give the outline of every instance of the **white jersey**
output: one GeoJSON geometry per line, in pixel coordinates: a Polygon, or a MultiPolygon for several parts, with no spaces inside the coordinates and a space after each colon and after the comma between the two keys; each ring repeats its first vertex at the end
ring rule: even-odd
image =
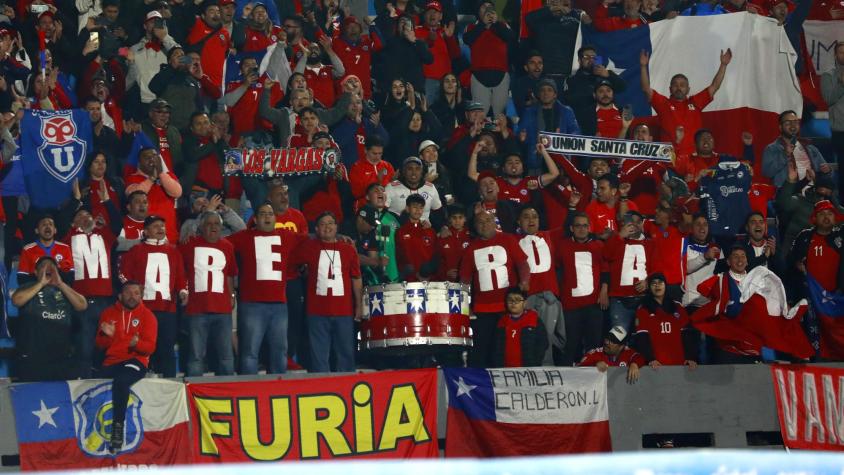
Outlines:
{"type": "Polygon", "coordinates": [[[422,220],[429,220],[430,210],[437,210],[442,207],[442,203],[439,194],[434,185],[429,182],[425,182],[419,189],[412,190],[400,181],[396,180],[388,184],[386,188],[386,205],[391,212],[399,215],[405,210],[407,197],[413,194],[420,194],[425,200],[425,208],[422,216],[422,220]]]}

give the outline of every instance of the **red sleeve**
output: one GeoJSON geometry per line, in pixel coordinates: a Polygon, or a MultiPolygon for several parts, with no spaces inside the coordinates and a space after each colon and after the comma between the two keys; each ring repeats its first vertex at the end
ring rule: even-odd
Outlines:
{"type": "Polygon", "coordinates": [[[656,111],[658,116],[666,113],[669,109],[670,105],[668,99],[664,96],[657,92],[658,91],[653,90],[650,102],[652,106],[656,111]]]}
{"type": "Polygon", "coordinates": [[[715,275],[698,284],[696,291],[703,296],[708,298],[712,300],[717,300],[720,296],[719,279],[719,275],[715,275]]]}
{"type": "Polygon", "coordinates": [[[133,280],[142,284],[144,281],[143,276],[138,274],[138,267],[142,259],[139,255],[138,246],[135,246],[121,256],[119,264],[119,276],[121,281],[133,280]]]}
{"type": "Polygon", "coordinates": [[[647,362],[644,357],[644,356],[637,352],[633,351],[632,352],[630,359],[629,364],[635,363],[640,367],[646,366],[647,362]]]}
{"type": "Polygon", "coordinates": [[[348,260],[350,263],[350,278],[361,278],[362,275],[361,272],[358,255],[354,247],[350,245],[346,245],[345,248],[348,260]]]}
{"type": "Polygon", "coordinates": [[[696,107],[701,112],[708,104],[712,102],[713,98],[710,94],[708,88],[704,88],[703,90],[692,96],[691,101],[696,107]]]}
{"type": "Polygon", "coordinates": [[[643,323],[648,321],[645,317],[649,316],[648,310],[643,307],[639,307],[635,313],[635,332],[649,332],[649,328],[643,323]]]}
{"type": "Polygon", "coordinates": [[[469,251],[470,248],[468,248],[463,251],[463,255],[460,260],[459,277],[461,282],[469,283],[473,283],[473,259],[466,255],[469,251]]]}
{"type": "Polygon", "coordinates": [[[380,39],[379,35],[375,34],[373,35],[369,35],[370,41],[371,41],[370,46],[371,51],[373,52],[377,52],[383,49],[383,44],[380,39]]]}
{"type": "Polygon", "coordinates": [[[618,30],[624,28],[625,25],[621,19],[617,17],[610,17],[608,7],[601,2],[594,11],[593,24],[595,29],[600,32],[608,32],[618,30]]]}
{"type": "MultiPolygon", "coordinates": [[[[592,179],[575,167],[567,157],[554,153],[549,154],[555,162],[562,168],[564,173],[569,177],[573,186],[582,194],[584,198],[591,197],[592,191],[592,179]]],[[[580,202],[584,202],[583,198],[580,202]]]]}
{"type": "MultiPolygon", "coordinates": [[[[239,271],[236,259],[233,245],[229,245],[231,246],[227,246],[226,253],[227,264],[224,270],[226,276],[235,277],[239,274],[239,271]]],[[[188,265],[185,266],[188,268],[188,265]]]]}
{"type": "Polygon", "coordinates": [[[152,312],[145,308],[146,311],[143,322],[140,329],[139,336],[139,340],[133,350],[136,353],[143,355],[150,355],[155,351],[157,334],[157,321],[152,312]]]}
{"type": "Polygon", "coordinates": [[[595,366],[601,359],[600,357],[601,353],[597,352],[593,352],[589,351],[591,352],[586,353],[578,364],[577,366],[595,366]]]}
{"type": "Polygon", "coordinates": [[[176,286],[176,291],[187,290],[188,286],[183,259],[179,250],[176,247],[172,248],[173,256],[171,264],[174,268],[174,283],[176,286]]]}
{"type": "Polygon", "coordinates": [[[218,99],[222,96],[222,92],[221,87],[218,87],[211,79],[208,75],[203,75],[200,81],[201,88],[203,93],[210,97],[214,99],[218,99]]]}
{"type": "Polygon", "coordinates": [[[34,274],[35,264],[36,260],[33,253],[25,250],[21,254],[18,269],[18,273],[30,274],[34,274]]]}
{"type": "Polygon", "coordinates": [[[455,33],[451,38],[444,35],[444,38],[450,58],[453,60],[461,57],[462,52],[461,50],[455,33]]]}

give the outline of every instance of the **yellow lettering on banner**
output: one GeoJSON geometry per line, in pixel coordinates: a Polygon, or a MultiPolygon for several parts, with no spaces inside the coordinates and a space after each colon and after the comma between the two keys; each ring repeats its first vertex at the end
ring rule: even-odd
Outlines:
{"type": "Polygon", "coordinates": [[[352,453],[350,445],[344,434],[340,429],[345,421],[347,412],[345,402],[340,396],[332,394],[302,396],[298,397],[299,430],[301,459],[316,458],[320,457],[319,448],[320,435],[324,438],[331,456],[348,455],[352,453]]]}
{"type": "Polygon", "coordinates": [[[389,397],[387,412],[379,445],[379,450],[395,450],[399,440],[409,437],[413,438],[414,443],[419,443],[429,441],[431,437],[426,428],[422,408],[413,385],[394,386],[389,397]]]}
{"type": "Polygon", "coordinates": [[[290,448],[292,439],[290,403],[290,397],[270,397],[271,439],[266,445],[261,440],[260,427],[258,416],[257,399],[253,398],[238,399],[238,419],[241,444],[246,455],[257,461],[270,461],[279,460],[286,456],[290,448]]]}
{"type": "Polygon", "coordinates": [[[194,397],[194,402],[199,414],[200,430],[200,450],[202,455],[206,455],[219,456],[219,451],[214,440],[214,436],[225,437],[231,437],[232,433],[231,425],[231,421],[216,421],[211,418],[219,415],[232,416],[232,400],[211,398],[194,397]]]}
{"type": "Polygon", "coordinates": [[[356,453],[366,453],[374,451],[374,440],[373,419],[371,401],[372,391],[368,384],[364,383],[359,383],[354,388],[352,393],[353,397],[353,410],[355,433],[356,453]]]}

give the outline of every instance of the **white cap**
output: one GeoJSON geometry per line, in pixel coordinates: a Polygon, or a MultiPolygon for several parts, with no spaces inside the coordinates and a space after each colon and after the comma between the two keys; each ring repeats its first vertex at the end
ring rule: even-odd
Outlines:
{"type": "Polygon", "coordinates": [[[145,21],[145,22],[156,18],[163,18],[162,14],[158,11],[157,10],[153,10],[146,14],[145,21]]]}
{"type": "Polygon", "coordinates": [[[607,335],[610,336],[617,340],[618,343],[623,343],[626,338],[628,334],[624,327],[620,326],[613,326],[607,335]]]}
{"type": "Polygon", "coordinates": [[[423,150],[432,145],[433,145],[438,151],[439,147],[434,141],[430,140],[424,140],[420,145],[417,151],[421,154],[423,150]]]}

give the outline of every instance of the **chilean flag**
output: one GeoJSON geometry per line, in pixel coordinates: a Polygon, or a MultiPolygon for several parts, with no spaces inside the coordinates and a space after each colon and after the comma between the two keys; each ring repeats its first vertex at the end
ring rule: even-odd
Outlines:
{"type": "Polygon", "coordinates": [[[182,383],[162,380],[146,379],[134,385],[131,389],[125,424],[124,447],[117,455],[111,455],[108,448],[112,425],[111,381],[97,380],[20,384],[10,388],[20,453],[21,469],[26,470],[55,470],[75,468],[139,468],[151,465],[187,464],[191,461],[191,448],[185,387],[182,383]]]}
{"type": "MultiPolygon", "coordinates": [[[[741,131],[752,132],[757,152],[779,135],[778,114],[786,110],[795,110],[800,117],[802,110],[802,97],[794,66],[796,54],[782,27],[778,27],[775,19],[743,12],[738,13],[707,16],[679,17],[634,28],[600,34],[590,27],[582,27],[575,49],[587,44],[595,45],[607,68],[619,74],[626,83],[626,90],[616,93],[615,100],[619,107],[630,104],[637,118],[649,117],[654,114],[641,87],[639,57],[641,49],[651,53],[649,68],[651,89],[669,98],[670,77],[681,72],[689,78],[690,96],[708,87],[720,66],[719,53],[731,48],[734,58],[727,68],[724,80],[714,99],[703,111],[704,126],[712,130],[717,140],[716,148],[721,153],[742,157],[741,131]]],[[[657,120],[646,120],[649,124],[656,125],[657,120]]],[[[576,54],[574,69],[578,66],[576,54]]]]}
{"type": "Polygon", "coordinates": [[[801,320],[809,307],[804,299],[791,308],[787,307],[785,290],[779,277],[765,267],[760,266],[751,270],[738,283],[726,273],[716,275],[698,285],[698,292],[713,299],[692,315],[693,326],[705,334],[718,339],[722,348],[741,354],[759,355],[762,347],[771,348],[801,358],[810,358],[815,352],[802,327],[801,320]]]}
{"type": "Polygon", "coordinates": [[[593,368],[542,368],[480,369],[444,368],[443,372],[448,394],[447,431],[445,457],[498,457],[612,451],[608,419],[606,375],[593,368]]]}
{"type": "Polygon", "coordinates": [[[823,288],[811,275],[807,275],[808,292],[812,307],[819,320],[820,326],[820,355],[824,358],[835,360],[844,360],[844,295],[839,292],[830,292],[823,288]]]}

